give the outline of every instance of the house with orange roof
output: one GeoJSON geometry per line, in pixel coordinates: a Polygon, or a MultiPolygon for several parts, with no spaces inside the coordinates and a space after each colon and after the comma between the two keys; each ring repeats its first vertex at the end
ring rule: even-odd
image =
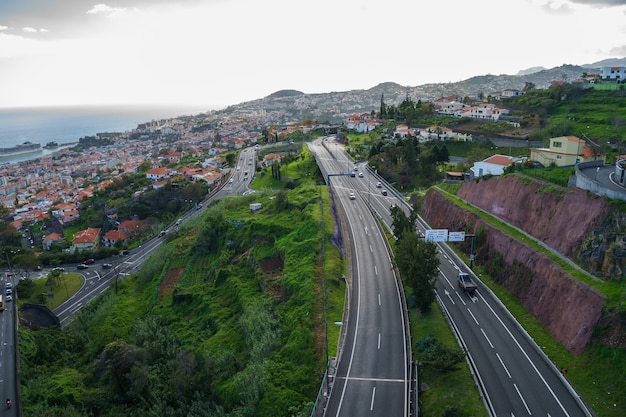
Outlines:
{"type": "Polygon", "coordinates": [[[408,125],[404,124],[398,124],[395,129],[394,134],[394,136],[403,138],[407,136],[414,136],[414,130],[410,128],[409,127],[408,125]]]}
{"type": "Polygon", "coordinates": [[[421,138],[427,141],[432,140],[448,140],[452,138],[453,134],[452,129],[442,126],[431,125],[427,127],[420,130],[419,134],[421,138]]]}
{"type": "Polygon", "coordinates": [[[138,236],[145,230],[147,226],[142,222],[138,220],[130,219],[132,220],[126,220],[120,223],[117,228],[121,231],[133,237],[138,236]]]}
{"type": "Polygon", "coordinates": [[[585,141],[575,136],[562,136],[551,138],[549,144],[549,148],[530,148],[530,158],[544,166],[549,166],[554,165],[559,167],[572,166],[581,162],[586,162],[594,160],[604,160],[606,155],[597,153],[592,147],[586,145],[585,141]]]}
{"type": "Polygon", "coordinates": [[[514,163],[523,162],[523,158],[514,157],[500,154],[496,154],[482,161],[475,162],[473,167],[470,170],[470,175],[471,179],[480,177],[484,175],[502,175],[506,167],[510,166],[514,163]]]}
{"type": "Polygon", "coordinates": [[[103,245],[107,247],[112,247],[119,241],[123,241],[129,239],[130,235],[119,230],[111,230],[103,235],[102,241],[103,245]]]}
{"type": "Polygon", "coordinates": [[[210,168],[206,168],[201,171],[203,172],[193,175],[192,180],[195,181],[203,181],[210,185],[212,185],[219,181],[222,176],[222,174],[210,168]]]}
{"type": "Polygon", "coordinates": [[[54,232],[53,232],[44,237],[42,241],[42,245],[44,249],[45,250],[49,251],[54,243],[58,243],[64,241],[64,236],[58,233],[54,232]]]}
{"type": "Polygon", "coordinates": [[[72,245],[70,249],[72,251],[76,250],[80,251],[87,250],[93,250],[98,246],[101,229],[99,228],[88,228],[75,233],[72,241],[72,245]]]}
{"type": "Polygon", "coordinates": [[[280,162],[282,158],[280,154],[274,153],[267,153],[263,158],[262,164],[264,167],[268,167],[272,165],[275,162],[280,163],[280,162]]]}
{"type": "Polygon", "coordinates": [[[169,177],[171,174],[171,170],[170,170],[166,168],[155,168],[148,170],[146,173],[146,177],[151,180],[154,181],[162,180],[165,178],[169,177]]]}

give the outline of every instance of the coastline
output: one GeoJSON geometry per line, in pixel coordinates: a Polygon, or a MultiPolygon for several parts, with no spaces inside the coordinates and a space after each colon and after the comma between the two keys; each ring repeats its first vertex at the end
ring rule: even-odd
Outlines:
{"type": "Polygon", "coordinates": [[[16,164],[29,161],[35,160],[55,153],[74,146],[80,142],[76,141],[73,142],[61,144],[57,147],[52,149],[42,147],[41,149],[17,155],[9,156],[0,156],[0,166],[7,165],[16,164]]]}

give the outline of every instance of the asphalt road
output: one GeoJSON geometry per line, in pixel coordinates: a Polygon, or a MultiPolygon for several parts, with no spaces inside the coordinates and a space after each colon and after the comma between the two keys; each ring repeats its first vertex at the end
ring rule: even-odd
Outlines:
{"type": "Polygon", "coordinates": [[[353,169],[354,165],[339,155],[334,156],[320,145],[320,140],[309,146],[315,154],[322,171],[329,180],[336,202],[344,206],[349,233],[350,250],[352,254],[351,271],[348,288],[350,295],[342,330],[344,337],[337,360],[336,370],[325,414],[329,416],[408,416],[409,376],[411,354],[406,341],[408,337],[402,299],[387,248],[386,239],[371,212],[360,195],[351,200],[349,195],[356,190],[355,184],[362,183],[365,178],[336,175],[353,169]]]}

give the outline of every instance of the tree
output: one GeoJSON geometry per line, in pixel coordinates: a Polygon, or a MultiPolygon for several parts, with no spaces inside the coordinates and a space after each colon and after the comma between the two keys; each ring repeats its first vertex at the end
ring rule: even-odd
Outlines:
{"type": "Polygon", "coordinates": [[[428,312],[435,298],[434,285],[434,279],[437,275],[440,262],[437,253],[437,247],[435,243],[425,241],[413,233],[403,233],[396,246],[396,252],[395,261],[402,277],[403,282],[411,288],[419,309],[422,312],[428,312]]]}
{"type": "Polygon", "coordinates": [[[446,346],[437,339],[431,337],[422,346],[417,348],[420,352],[420,362],[425,366],[432,368],[435,372],[446,373],[456,370],[458,364],[462,362],[466,354],[459,348],[446,346]]]}
{"type": "Polygon", "coordinates": [[[400,238],[405,232],[414,233],[416,229],[417,223],[417,214],[415,211],[411,211],[411,215],[407,217],[403,210],[398,206],[394,206],[390,209],[390,213],[392,218],[392,229],[395,236],[400,238]]]}

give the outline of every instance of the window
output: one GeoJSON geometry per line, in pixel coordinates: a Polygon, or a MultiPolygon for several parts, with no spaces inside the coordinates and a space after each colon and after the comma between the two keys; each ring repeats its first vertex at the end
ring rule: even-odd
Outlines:
{"type": "Polygon", "coordinates": [[[561,148],[562,146],[562,142],[558,141],[554,141],[553,143],[553,147],[556,148],[561,148]]]}
{"type": "Polygon", "coordinates": [[[556,158],[557,160],[561,160],[562,158],[562,156],[561,155],[557,155],[556,158]]]}

